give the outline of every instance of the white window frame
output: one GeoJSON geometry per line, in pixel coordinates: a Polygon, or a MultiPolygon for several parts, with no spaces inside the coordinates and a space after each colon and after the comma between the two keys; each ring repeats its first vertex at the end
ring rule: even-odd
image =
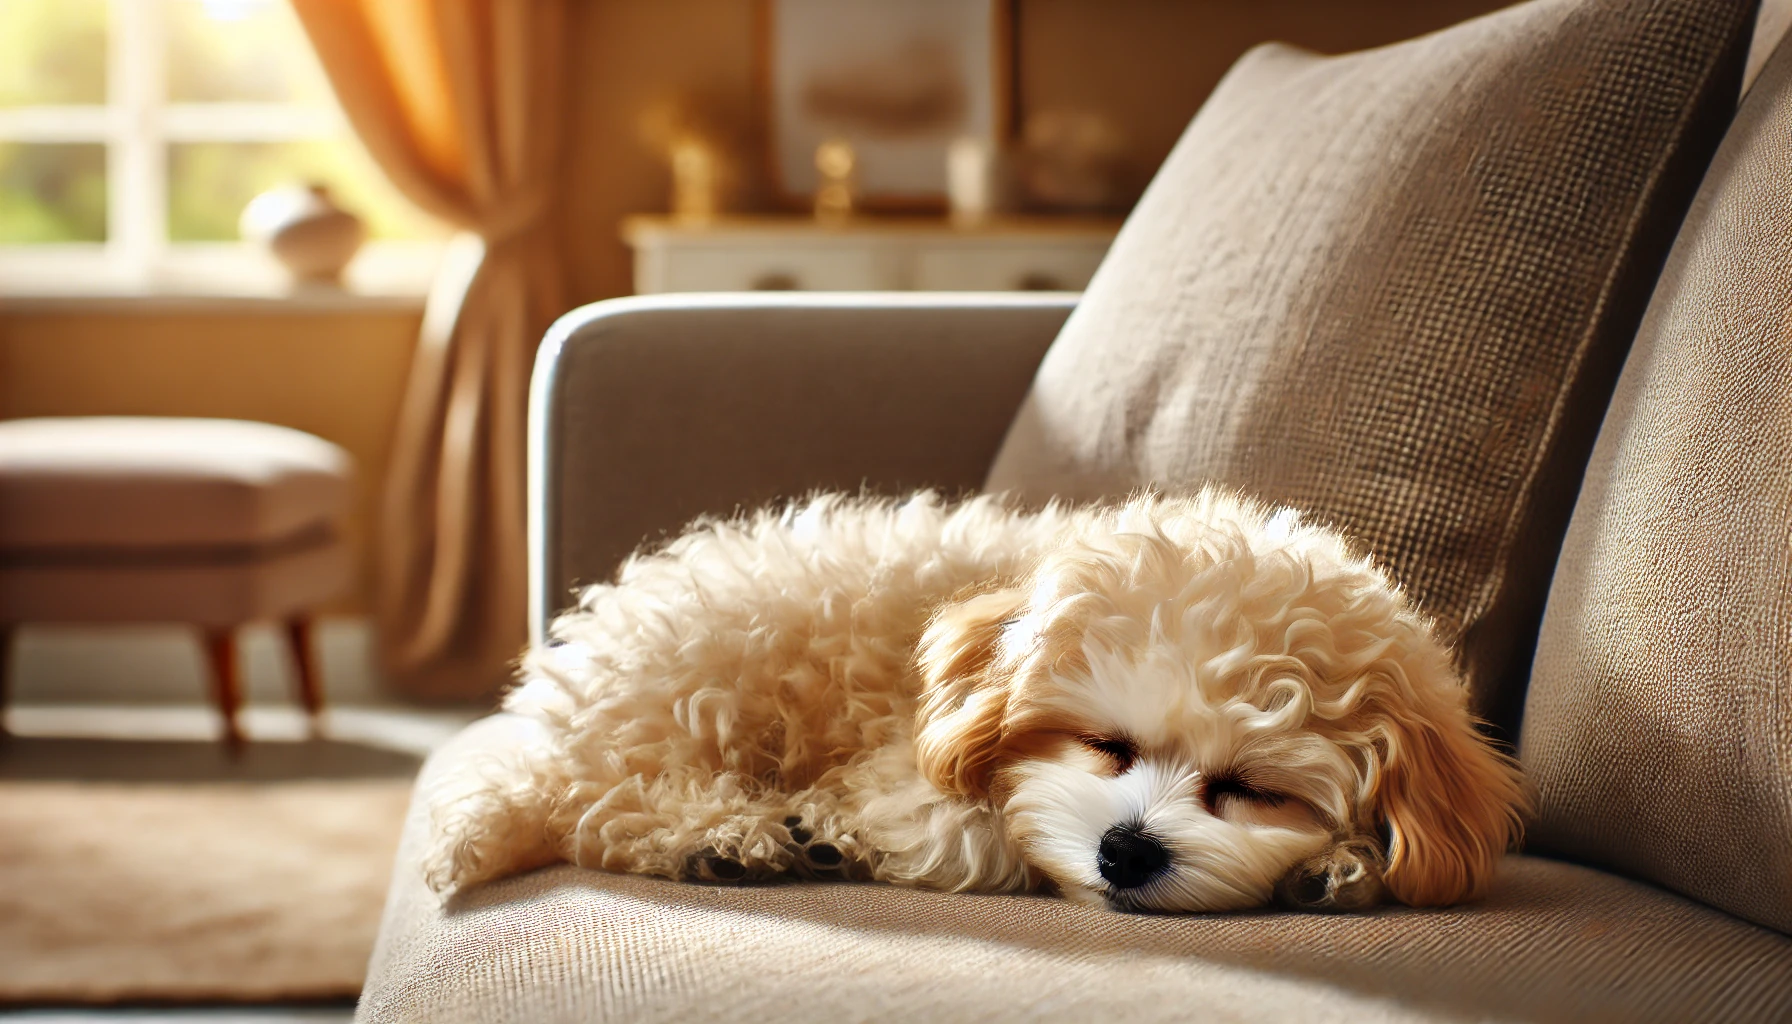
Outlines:
{"type": "MultiPolygon", "coordinates": [[[[106,104],[0,108],[0,143],[98,143],[106,149],[107,242],[0,245],[0,294],[186,294],[212,292],[230,296],[279,294],[289,286],[282,269],[260,248],[240,242],[172,243],[168,238],[168,144],[190,142],[277,142],[339,139],[350,129],[338,110],[274,103],[166,103],[166,23],[163,5],[139,0],[109,0],[106,104]]],[[[423,295],[440,251],[441,243],[374,241],[364,246],[349,274],[350,290],[423,295]]]]}

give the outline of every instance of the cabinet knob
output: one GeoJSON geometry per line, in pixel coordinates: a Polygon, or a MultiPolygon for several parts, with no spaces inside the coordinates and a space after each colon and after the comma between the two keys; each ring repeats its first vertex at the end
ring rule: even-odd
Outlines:
{"type": "Polygon", "coordinates": [[[1058,291],[1067,290],[1060,279],[1048,273],[1036,271],[1032,271],[1023,274],[1017,281],[1015,288],[1022,291],[1058,291]]]}
{"type": "Polygon", "coordinates": [[[750,289],[755,290],[775,291],[794,290],[800,290],[800,284],[795,275],[787,272],[772,271],[757,275],[750,281],[750,289]]]}

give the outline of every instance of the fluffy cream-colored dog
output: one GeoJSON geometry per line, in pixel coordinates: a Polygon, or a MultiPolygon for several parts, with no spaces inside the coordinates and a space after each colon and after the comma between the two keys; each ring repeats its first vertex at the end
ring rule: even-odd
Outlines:
{"type": "Polygon", "coordinates": [[[1410,905],[1444,905],[1476,897],[1517,835],[1525,797],[1515,766],[1476,733],[1448,652],[1388,577],[1331,531],[1211,489],[1191,497],[1141,496],[1119,505],[1022,513],[988,497],[950,505],[927,493],[901,503],[831,496],[734,520],[702,522],[660,551],[630,559],[614,584],[591,587],[531,656],[506,708],[538,720],[540,741],[451,780],[435,794],[437,841],[425,868],[441,892],[552,862],[710,882],[788,876],[865,878],[945,890],[1045,890],[1127,911],[1222,911],[1278,903],[1312,909],[1355,909],[1388,897],[1410,905]]]}

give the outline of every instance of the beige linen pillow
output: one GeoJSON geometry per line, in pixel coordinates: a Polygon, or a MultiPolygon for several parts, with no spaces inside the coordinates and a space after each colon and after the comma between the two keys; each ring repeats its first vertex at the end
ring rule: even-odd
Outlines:
{"type": "Polygon", "coordinates": [[[1112,496],[1141,485],[1218,481],[1311,510],[1346,527],[1392,568],[1460,649],[1477,710],[1506,726],[1513,724],[1551,566],[1601,413],[1664,256],[1734,106],[1756,6],[1749,0],[1537,0],[1395,46],[1327,59],[1273,44],[1251,52],[1229,73],[1166,161],[1044,362],[986,484],[1027,498],[1112,496]]]}
{"type": "Polygon", "coordinates": [[[1686,222],[1619,383],[1589,467],[1549,599],[1527,703],[1520,753],[1541,797],[1532,845],[1645,877],[1769,927],[1792,933],[1792,46],[1782,46],[1751,91],[1686,222]]]}

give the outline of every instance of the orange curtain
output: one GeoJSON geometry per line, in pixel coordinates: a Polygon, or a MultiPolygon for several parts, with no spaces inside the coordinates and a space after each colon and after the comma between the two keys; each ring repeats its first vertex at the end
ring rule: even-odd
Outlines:
{"type": "Polygon", "coordinates": [[[562,119],[565,0],[292,0],[344,110],[365,146],[398,188],[418,206],[476,237],[456,240],[432,294],[400,417],[376,545],[377,609],[387,670],[398,688],[424,698],[486,695],[502,684],[525,639],[524,439],[526,392],[535,346],[552,319],[563,311],[564,282],[551,228],[562,119]]]}

